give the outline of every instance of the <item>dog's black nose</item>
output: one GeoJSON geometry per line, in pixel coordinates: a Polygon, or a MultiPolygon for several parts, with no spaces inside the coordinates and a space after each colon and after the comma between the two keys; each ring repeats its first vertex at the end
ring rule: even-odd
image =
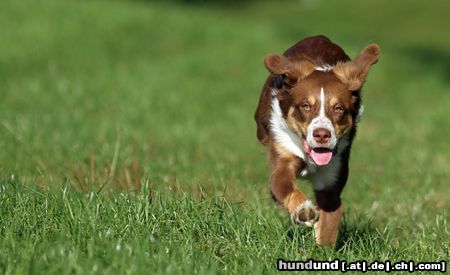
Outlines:
{"type": "Polygon", "coordinates": [[[324,128],[318,128],[313,131],[313,136],[316,142],[320,144],[328,143],[331,137],[331,132],[328,130],[324,128]]]}

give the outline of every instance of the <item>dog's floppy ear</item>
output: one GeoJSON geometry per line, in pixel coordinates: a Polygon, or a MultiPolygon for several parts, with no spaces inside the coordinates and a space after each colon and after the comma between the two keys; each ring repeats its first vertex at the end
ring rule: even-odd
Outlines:
{"type": "Polygon", "coordinates": [[[376,44],[370,44],[353,60],[348,62],[342,63],[338,63],[333,69],[333,71],[338,78],[343,82],[348,85],[348,89],[351,91],[355,91],[359,90],[362,86],[366,78],[368,72],[371,66],[377,62],[380,54],[380,47],[376,44]]]}
{"type": "Polygon", "coordinates": [[[265,66],[270,73],[277,75],[283,75],[287,77],[290,82],[295,82],[300,79],[301,80],[305,78],[311,74],[314,70],[315,65],[307,60],[302,60],[298,62],[292,62],[284,56],[275,54],[271,54],[264,57],[264,62],[265,66]]]}

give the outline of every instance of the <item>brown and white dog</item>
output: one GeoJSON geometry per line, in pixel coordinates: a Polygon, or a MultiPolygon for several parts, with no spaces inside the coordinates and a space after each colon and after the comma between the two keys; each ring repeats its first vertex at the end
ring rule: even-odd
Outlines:
{"type": "Polygon", "coordinates": [[[356,132],[356,125],[362,113],[360,90],[371,66],[377,62],[380,52],[379,46],[375,44],[369,45],[352,61],[342,49],[324,36],[316,36],[304,39],[292,46],[282,55],[271,54],[265,57],[264,62],[270,74],[265,83],[255,115],[257,126],[257,137],[260,143],[269,147],[269,156],[271,172],[270,187],[273,198],[288,211],[294,224],[314,225],[316,242],[324,245],[335,246],[340,219],[343,212],[340,197],[341,192],[347,180],[349,171],[348,164],[352,142],[356,132]],[[295,185],[297,176],[308,177],[313,183],[316,202],[312,203],[295,185]]]}

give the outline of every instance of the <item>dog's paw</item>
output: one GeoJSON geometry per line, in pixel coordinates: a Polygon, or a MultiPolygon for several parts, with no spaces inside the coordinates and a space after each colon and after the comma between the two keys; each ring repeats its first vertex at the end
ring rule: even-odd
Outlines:
{"type": "Polygon", "coordinates": [[[319,217],[319,211],[318,207],[313,204],[310,200],[306,200],[295,209],[291,214],[291,219],[293,223],[293,224],[300,225],[305,225],[309,227],[312,227],[319,217]]]}

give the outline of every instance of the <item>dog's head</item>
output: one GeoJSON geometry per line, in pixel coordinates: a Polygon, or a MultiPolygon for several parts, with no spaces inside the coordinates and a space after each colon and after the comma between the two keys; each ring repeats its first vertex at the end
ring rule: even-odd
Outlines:
{"type": "Polygon", "coordinates": [[[377,44],[371,44],[362,51],[354,60],[343,63],[339,63],[332,67],[327,65],[319,67],[310,60],[303,58],[297,61],[293,61],[281,55],[270,55],[265,58],[265,66],[275,77],[274,99],[279,105],[279,110],[291,136],[296,135],[304,154],[309,157],[309,161],[319,166],[328,164],[336,153],[340,144],[344,145],[346,139],[352,132],[362,110],[359,92],[365,80],[371,65],[377,62],[380,50],[377,44]]]}

